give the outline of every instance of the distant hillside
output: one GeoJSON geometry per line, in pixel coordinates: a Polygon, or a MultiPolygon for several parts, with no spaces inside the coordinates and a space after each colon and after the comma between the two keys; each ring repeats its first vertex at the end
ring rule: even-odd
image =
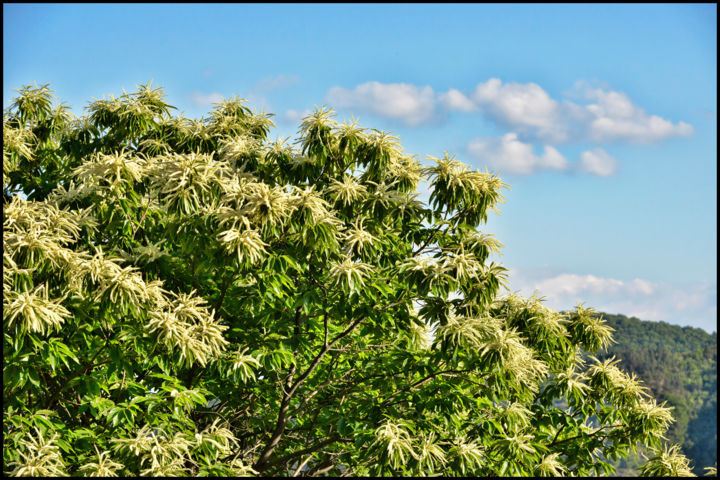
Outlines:
{"type": "Polygon", "coordinates": [[[717,333],[709,334],[701,329],[671,325],[664,322],[643,321],[636,318],[602,313],[603,317],[615,331],[614,336],[617,343],[599,355],[600,360],[613,356],[622,360],[621,366],[625,371],[634,372],[642,379],[658,401],[666,401],[675,408],[673,412],[676,422],[671,428],[668,435],[670,441],[681,445],[684,452],[693,462],[695,474],[704,475],[704,467],[716,465],[717,458],[717,333]]]}

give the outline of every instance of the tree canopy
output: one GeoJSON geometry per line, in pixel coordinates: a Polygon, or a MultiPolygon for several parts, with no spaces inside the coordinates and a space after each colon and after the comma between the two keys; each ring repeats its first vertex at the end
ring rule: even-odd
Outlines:
{"type": "Polygon", "coordinates": [[[717,332],[710,334],[701,329],[668,324],[664,322],[646,321],[622,315],[602,314],[607,323],[615,330],[614,335],[617,342],[597,356],[603,360],[612,356],[619,358],[627,371],[635,373],[645,382],[651,393],[656,399],[666,401],[673,409],[674,422],[666,434],[669,441],[679,444],[692,463],[694,473],[702,474],[705,467],[717,464],[717,332]]]}
{"type": "Polygon", "coordinates": [[[688,460],[661,440],[672,419],[670,409],[652,399],[636,377],[624,373],[613,359],[584,361],[581,352],[597,353],[612,342],[612,329],[588,307],[562,315],[543,306],[540,298],[501,294],[506,270],[491,259],[503,245],[480,228],[502,201],[503,182],[494,173],[473,170],[449,155],[427,159],[427,166],[403,151],[399,139],[388,133],[336,121],[332,110],[319,108],[301,122],[297,142],[268,140],[272,116],[252,111],[239,97],[225,99],[200,121],[173,115],[161,89],[148,84],[129,94],[90,102],[83,117],[74,117],[63,104],[55,104],[49,86],[25,86],[3,116],[3,174],[3,420],[5,473],[13,475],[446,475],[587,475],[613,472],[607,461],[643,445],[652,455],[641,472],[648,475],[689,475],[688,460]],[[419,182],[429,183],[429,203],[417,199],[419,182]]]}

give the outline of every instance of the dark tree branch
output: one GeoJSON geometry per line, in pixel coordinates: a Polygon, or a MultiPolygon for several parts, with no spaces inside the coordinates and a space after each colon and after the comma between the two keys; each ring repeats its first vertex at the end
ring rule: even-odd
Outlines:
{"type": "Polygon", "coordinates": [[[148,203],[138,223],[133,229],[131,239],[133,241],[136,233],[139,229],[142,224],[147,213],[150,205],[150,204],[149,200],[148,203]]]}
{"type": "Polygon", "coordinates": [[[266,464],[264,468],[268,469],[273,467],[284,463],[295,458],[302,456],[306,454],[315,452],[339,440],[341,438],[336,434],[316,444],[301,450],[285,455],[266,464]]]}
{"type": "Polygon", "coordinates": [[[63,384],[58,384],[59,388],[56,388],[53,394],[49,397],[45,407],[47,410],[51,407],[53,403],[65,389],[67,389],[72,380],[81,375],[87,374],[90,370],[96,366],[98,366],[93,363],[100,353],[106,349],[109,343],[109,339],[103,347],[99,348],[90,360],[79,370],[68,377],[63,384]]]}
{"type": "MultiPolygon", "coordinates": [[[[317,355],[310,366],[305,370],[289,388],[285,393],[282,399],[275,428],[266,446],[253,466],[256,471],[260,472],[264,470],[272,453],[277,446],[281,439],[288,419],[287,414],[291,400],[297,390],[303,383],[317,368],[328,351],[357,328],[363,320],[368,317],[364,316],[358,318],[332,340],[329,344],[325,345],[317,355]]],[[[383,311],[398,305],[404,302],[404,300],[388,304],[377,311],[383,311]]],[[[291,380],[292,375],[288,375],[288,385],[291,380]]],[[[291,374],[294,374],[295,365],[291,374]]]]}
{"type": "Polygon", "coordinates": [[[595,436],[607,429],[619,427],[624,426],[621,424],[617,424],[613,425],[607,425],[599,428],[591,433],[578,435],[560,440],[559,441],[555,440],[548,445],[548,447],[551,447],[582,438],[590,438],[595,436]]]}
{"type": "Polygon", "coordinates": [[[464,370],[447,370],[433,373],[399,390],[398,390],[382,403],[381,406],[387,406],[390,401],[401,393],[413,390],[422,385],[428,382],[438,376],[455,376],[459,374],[465,373],[472,372],[472,369],[466,369],[464,370]]]}

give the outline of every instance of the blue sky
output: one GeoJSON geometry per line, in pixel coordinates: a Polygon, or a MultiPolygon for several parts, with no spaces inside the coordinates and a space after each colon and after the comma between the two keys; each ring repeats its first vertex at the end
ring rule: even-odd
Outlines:
{"type": "Polygon", "coordinates": [[[270,136],[294,136],[299,119],[316,105],[334,106],[340,120],[355,115],[363,126],[394,131],[411,154],[441,156],[446,151],[477,168],[496,170],[510,186],[501,215],[490,219],[486,228],[506,245],[500,261],[509,269],[512,288],[528,295],[537,289],[553,308],[568,308],[580,301],[604,311],[717,330],[717,13],[715,5],[377,5],[168,5],[3,5],[3,107],[7,106],[21,84],[50,82],[57,95],[79,114],[91,99],[121,93],[149,80],[164,87],[169,102],[190,117],[206,114],[217,99],[235,94],[250,100],[250,106],[274,113],[277,126],[270,136]]]}

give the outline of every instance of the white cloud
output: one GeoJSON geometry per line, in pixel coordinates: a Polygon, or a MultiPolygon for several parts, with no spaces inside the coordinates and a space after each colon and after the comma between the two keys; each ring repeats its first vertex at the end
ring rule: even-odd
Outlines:
{"type": "Polygon", "coordinates": [[[207,107],[211,106],[216,103],[222,102],[224,98],[223,95],[217,92],[214,92],[207,94],[195,91],[191,96],[191,100],[196,106],[203,107],[207,107]]]}
{"type": "Polygon", "coordinates": [[[286,88],[295,85],[300,82],[300,78],[298,75],[278,74],[280,75],[267,76],[259,80],[251,90],[251,93],[259,94],[265,92],[286,88]]]}
{"type": "Polygon", "coordinates": [[[570,163],[556,148],[545,144],[542,155],[536,155],[531,144],[520,141],[516,133],[509,133],[500,138],[487,137],[472,139],[467,146],[467,152],[477,160],[494,169],[507,173],[526,175],[548,170],[563,171],[573,171],[599,176],[610,176],[616,172],[618,164],[616,159],[600,148],[584,152],[580,156],[580,162],[570,163]]]}
{"type": "Polygon", "coordinates": [[[543,155],[539,156],[534,153],[532,145],[519,141],[516,133],[509,133],[500,138],[479,138],[469,141],[467,148],[469,154],[493,168],[506,172],[518,174],[531,174],[541,170],[565,170],[568,166],[567,160],[553,146],[545,146],[543,155]]]}
{"type": "Polygon", "coordinates": [[[551,170],[564,170],[568,168],[568,162],[562,154],[558,150],[551,146],[546,145],[544,148],[544,153],[539,159],[539,166],[544,169],[551,170]]]}
{"type": "Polygon", "coordinates": [[[384,117],[400,119],[410,126],[416,126],[432,120],[435,114],[435,105],[436,101],[433,89],[429,86],[421,87],[405,83],[385,84],[374,81],[358,85],[352,90],[339,87],[330,88],[325,98],[332,106],[340,108],[355,108],[371,112],[384,117]]]}
{"type": "Polygon", "coordinates": [[[685,122],[679,122],[675,124],[656,115],[649,115],[641,108],[634,105],[625,93],[587,88],[585,95],[587,99],[596,102],[584,106],[593,116],[588,128],[588,134],[590,139],[597,142],[624,141],[643,143],[648,143],[675,136],[690,136],[693,132],[693,127],[685,122]]]}
{"type": "Polygon", "coordinates": [[[565,157],[553,147],[546,145],[542,155],[538,156],[533,151],[532,145],[519,141],[516,133],[508,133],[499,138],[477,138],[469,142],[467,148],[469,154],[493,168],[506,172],[527,175],[543,170],[566,170],[569,164],[565,157]]]}
{"type": "Polygon", "coordinates": [[[279,117],[279,120],[285,122],[283,123],[288,123],[299,124],[302,120],[304,118],[312,113],[312,111],[308,109],[301,110],[289,109],[283,115],[279,117]]]}
{"type": "Polygon", "coordinates": [[[593,275],[587,275],[583,276],[572,274],[563,274],[543,280],[536,284],[536,288],[545,295],[554,297],[569,296],[576,296],[582,292],[586,292],[592,294],[605,294],[616,295],[624,292],[632,294],[645,295],[650,295],[658,288],[655,284],[639,279],[635,279],[629,283],[610,278],[597,277],[593,275]]]}
{"type": "Polygon", "coordinates": [[[603,88],[592,88],[582,81],[575,84],[575,90],[565,94],[589,102],[584,105],[567,100],[561,102],[554,99],[536,83],[504,83],[495,77],[485,82],[479,83],[472,92],[467,95],[455,89],[439,94],[439,101],[447,110],[470,112],[478,110],[498,124],[528,136],[550,143],[560,143],[576,141],[650,143],[676,136],[691,136],[694,128],[685,122],[673,123],[656,115],[649,115],[641,108],[635,105],[625,93],[603,88]]]}
{"type": "Polygon", "coordinates": [[[541,87],[534,83],[523,84],[513,83],[504,84],[498,78],[493,78],[484,83],[479,83],[470,96],[480,110],[493,120],[500,124],[522,132],[533,132],[540,138],[554,142],[559,142],[567,139],[567,133],[560,118],[560,104],[549,96],[541,87]]]}
{"type": "Polygon", "coordinates": [[[595,148],[595,149],[581,153],[578,168],[579,171],[588,173],[599,176],[609,176],[615,173],[617,169],[617,160],[602,149],[600,148],[595,148]]]}
{"type": "Polygon", "coordinates": [[[454,89],[450,89],[449,91],[438,95],[438,100],[445,109],[467,112],[477,111],[478,107],[474,102],[464,94],[458,90],[454,89]]]}
{"type": "Polygon", "coordinates": [[[550,273],[546,271],[525,271],[511,270],[509,274],[509,283],[512,289],[524,295],[530,295],[536,292],[540,295],[546,297],[546,304],[550,307],[559,310],[567,310],[581,303],[607,313],[619,313],[629,316],[635,316],[643,320],[665,321],[669,323],[698,327],[710,332],[717,330],[717,286],[706,282],[697,282],[690,284],[673,284],[662,282],[652,282],[638,278],[628,281],[592,275],[581,275],[566,273],[550,273]]]}
{"type": "MultiPolygon", "coordinates": [[[[339,108],[355,108],[372,112],[383,117],[401,119],[413,127],[431,121],[444,111],[479,112],[497,124],[529,138],[537,139],[549,144],[589,141],[601,143],[613,142],[650,143],[677,136],[691,136],[694,130],[692,126],[682,121],[674,123],[657,115],[650,115],[633,103],[625,93],[612,90],[606,86],[592,88],[587,82],[577,81],[573,89],[562,94],[574,100],[555,100],[537,83],[502,82],[499,78],[493,78],[480,83],[469,93],[453,88],[436,95],[430,86],[420,87],[405,83],[384,84],[376,81],[367,82],[350,89],[337,86],[330,89],[325,97],[328,102],[339,108]]],[[[268,80],[269,84],[282,83],[295,77],[278,76],[268,80]]]]}

